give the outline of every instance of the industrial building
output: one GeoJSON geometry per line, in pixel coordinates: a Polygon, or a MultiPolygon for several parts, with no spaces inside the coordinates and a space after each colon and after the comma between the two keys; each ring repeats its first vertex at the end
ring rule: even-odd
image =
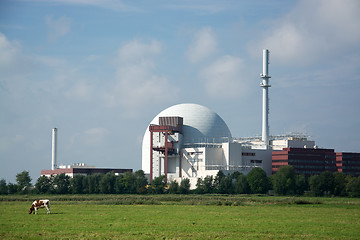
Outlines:
{"type": "Polygon", "coordinates": [[[56,168],[52,170],[41,170],[41,176],[47,176],[45,177],[55,176],[63,173],[69,177],[73,177],[77,175],[83,175],[85,176],[95,174],[105,174],[111,172],[112,172],[116,175],[124,174],[126,172],[133,172],[133,170],[131,169],[125,169],[103,168],[97,168],[93,166],[88,166],[84,163],[77,163],[79,164],[65,165],[60,165],[59,168],[56,168]]]}
{"type": "Polygon", "coordinates": [[[339,172],[343,172],[343,173],[352,175],[356,176],[360,176],[360,153],[346,152],[337,152],[336,155],[336,165],[339,172]]]}
{"type": "Polygon", "coordinates": [[[280,167],[286,165],[292,165],[296,173],[308,176],[319,174],[324,171],[337,172],[336,159],[336,154],[333,149],[302,148],[288,147],[290,148],[283,148],[283,150],[275,151],[272,152],[272,170],[275,174],[280,167]]]}
{"type": "Polygon", "coordinates": [[[104,168],[97,168],[94,166],[89,166],[84,163],[75,163],[71,165],[62,165],[58,166],[57,161],[57,133],[58,129],[53,127],[52,132],[52,151],[51,170],[41,170],[41,176],[44,176],[49,177],[59,175],[63,173],[69,177],[73,177],[77,175],[83,175],[85,176],[95,174],[105,174],[109,172],[113,172],[116,176],[122,174],[126,172],[133,172],[133,169],[126,169],[104,168]]]}
{"type": "Polygon", "coordinates": [[[272,174],[276,173],[281,166],[288,165],[293,166],[296,173],[305,175],[306,176],[310,176],[315,174],[319,174],[324,171],[336,172],[336,171],[355,176],[360,176],[360,153],[344,152],[337,152],[333,149],[320,148],[315,145],[315,141],[308,140],[306,136],[298,134],[274,136],[271,142],[272,152],[272,174]]]}
{"type": "Polygon", "coordinates": [[[272,174],[276,173],[280,167],[285,165],[289,165],[293,166],[297,174],[302,174],[308,176],[319,174],[324,171],[337,172],[343,172],[343,173],[355,176],[360,176],[360,153],[340,152],[335,152],[334,149],[300,148],[296,148],[292,147],[290,148],[283,148],[283,150],[273,151],[272,154],[272,174]]]}

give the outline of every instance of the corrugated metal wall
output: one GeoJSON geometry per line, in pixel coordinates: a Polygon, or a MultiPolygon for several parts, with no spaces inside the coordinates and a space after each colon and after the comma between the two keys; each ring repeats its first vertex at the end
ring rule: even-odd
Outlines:
{"type": "Polygon", "coordinates": [[[181,117],[175,117],[171,116],[173,117],[159,117],[159,125],[162,126],[175,126],[173,127],[182,126],[183,124],[183,118],[181,117]]]}

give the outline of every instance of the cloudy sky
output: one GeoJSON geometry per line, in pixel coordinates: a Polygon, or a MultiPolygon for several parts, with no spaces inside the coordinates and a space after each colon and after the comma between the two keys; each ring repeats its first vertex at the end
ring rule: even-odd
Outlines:
{"type": "Polygon", "coordinates": [[[226,0],[123,1],[107,0],[41,0],[13,1],[1,0],[0,8],[0,177],[14,183],[16,174],[28,170],[35,184],[41,169],[51,169],[51,128],[58,127],[58,164],[68,164],[82,162],[100,167],[141,169],[141,141],[148,123],[163,109],[178,103],[197,103],[208,107],[218,113],[228,125],[234,137],[247,137],[261,134],[261,92],[259,76],[262,70],[262,49],[266,48],[270,50],[270,133],[274,135],[292,132],[300,132],[310,135],[319,147],[333,148],[337,151],[351,151],[360,152],[360,13],[360,0],[315,0],[294,1],[262,0],[248,1],[226,0]]]}

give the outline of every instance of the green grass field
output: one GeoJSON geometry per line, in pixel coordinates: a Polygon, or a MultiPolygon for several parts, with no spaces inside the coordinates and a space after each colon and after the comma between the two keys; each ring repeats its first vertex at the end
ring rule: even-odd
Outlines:
{"type": "Polygon", "coordinates": [[[51,215],[47,215],[45,209],[40,209],[37,215],[29,215],[28,210],[32,201],[37,198],[33,196],[2,198],[0,202],[0,239],[156,239],[253,239],[257,238],[280,239],[360,239],[360,199],[332,198],[297,198],[242,196],[201,196],[197,195],[189,196],[168,195],[156,196],[129,196],[125,195],[75,196],[52,196],[48,197],[51,201],[51,215]]]}

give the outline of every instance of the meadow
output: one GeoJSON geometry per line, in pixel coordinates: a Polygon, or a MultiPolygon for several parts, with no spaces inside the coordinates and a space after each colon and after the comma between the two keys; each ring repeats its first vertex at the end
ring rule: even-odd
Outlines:
{"type": "Polygon", "coordinates": [[[277,197],[261,196],[233,195],[226,196],[219,195],[54,195],[50,196],[6,196],[0,198],[0,239],[217,239],[344,239],[360,239],[360,199],[348,198],[277,197]],[[37,215],[28,214],[29,207],[35,198],[47,198],[51,200],[51,215],[47,215],[45,209],[40,209],[37,215]]]}

